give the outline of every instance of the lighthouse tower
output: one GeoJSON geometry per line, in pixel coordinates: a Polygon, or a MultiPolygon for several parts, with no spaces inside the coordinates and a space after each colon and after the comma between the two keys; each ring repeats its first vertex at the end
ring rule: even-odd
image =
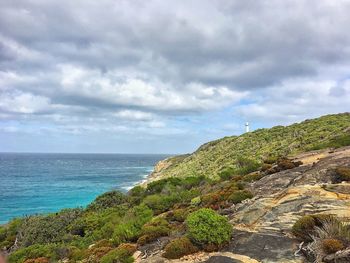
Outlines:
{"type": "Polygon", "coordinates": [[[245,130],[247,134],[250,130],[249,126],[249,122],[246,122],[245,126],[245,130]]]}

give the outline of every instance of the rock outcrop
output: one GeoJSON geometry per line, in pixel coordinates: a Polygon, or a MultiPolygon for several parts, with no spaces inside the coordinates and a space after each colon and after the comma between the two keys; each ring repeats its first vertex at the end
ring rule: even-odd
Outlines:
{"type": "Polygon", "coordinates": [[[350,146],[334,151],[320,151],[296,156],[296,159],[301,161],[305,164],[296,168],[269,175],[250,185],[250,190],[255,194],[254,198],[236,206],[231,218],[231,222],[237,231],[230,246],[230,251],[240,254],[247,255],[262,262],[302,262],[302,258],[295,256],[298,244],[290,233],[291,226],[303,215],[321,213],[333,214],[339,217],[350,218],[350,183],[332,184],[333,169],[339,166],[350,165],[350,146]]]}
{"type": "Polygon", "coordinates": [[[211,253],[201,253],[185,257],[178,260],[167,260],[161,257],[161,251],[156,255],[140,261],[141,262],[223,262],[264,262],[268,263],[279,262],[288,263],[304,262],[302,256],[297,253],[299,243],[291,233],[291,226],[302,216],[308,214],[333,214],[339,217],[350,219],[350,183],[333,184],[334,169],[339,166],[350,166],[350,147],[345,147],[334,151],[326,150],[307,153],[295,156],[295,160],[303,162],[302,166],[268,175],[250,185],[249,189],[254,193],[255,197],[235,206],[229,215],[230,221],[234,227],[234,234],[229,246],[223,252],[211,253]]]}

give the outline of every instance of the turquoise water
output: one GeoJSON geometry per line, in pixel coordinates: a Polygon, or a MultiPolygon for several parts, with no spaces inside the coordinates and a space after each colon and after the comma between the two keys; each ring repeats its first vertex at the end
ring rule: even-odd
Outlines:
{"type": "Polygon", "coordinates": [[[166,155],[97,154],[44,154],[10,153],[0,153],[0,224],[5,223],[12,218],[20,216],[41,213],[55,212],[63,208],[85,206],[89,203],[98,195],[109,190],[115,189],[126,191],[136,184],[144,179],[152,170],[156,162],[167,157],[166,155]]]}

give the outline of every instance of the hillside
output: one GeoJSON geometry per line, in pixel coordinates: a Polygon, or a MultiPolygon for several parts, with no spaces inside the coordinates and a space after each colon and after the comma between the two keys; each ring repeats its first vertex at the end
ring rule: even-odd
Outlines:
{"type": "Polygon", "coordinates": [[[209,178],[217,178],[222,171],[229,169],[239,169],[239,159],[244,158],[260,163],[264,160],[284,156],[291,155],[305,151],[318,149],[326,147],[339,146],[345,145],[349,143],[350,123],[350,113],[342,113],[344,114],[328,115],[316,119],[308,120],[288,126],[277,126],[270,129],[261,129],[238,136],[227,137],[214,141],[205,144],[192,154],[168,159],[167,165],[163,165],[163,169],[157,169],[155,174],[150,177],[164,178],[172,176],[180,177],[195,176],[205,176],[209,178]],[[177,160],[181,158],[180,162],[177,160]]]}
{"type": "Polygon", "coordinates": [[[289,263],[316,262],[337,263],[350,262],[350,128],[350,113],[326,116],[285,127],[280,126],[256,131],[236,137],[229,137],[203,145],[193,154],[173,157],[159,162],[149,183],[143,186],[136,186],[127,193],[113,191],[100,195],[86,208],[67,209],[47,215],[35,215],[15,219],[0,228],[0,250],[7,254],[9,263],[47,263],[51,262],[72,263],[133,263],[182,263],[197,262],[218,263],[223,262],[242,263],[289,263]]]}

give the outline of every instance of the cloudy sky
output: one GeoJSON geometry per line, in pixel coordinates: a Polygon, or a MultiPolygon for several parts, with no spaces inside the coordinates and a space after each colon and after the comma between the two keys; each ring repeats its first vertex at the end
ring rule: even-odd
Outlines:
{"type": "Polygon", "coordinates": [[[90,0],[61,1],[45,0],[1,0],[0,5],[0,151],[53,152],[189,153],[206,141],[243,132],[245,121],[249,121],[254,129],[279,124],[283,125],[326,114],[350,111],[350,1],[344,0],[271,0],[267,1],[247,0],[186,0],[182,1],[148,0],[90,0]]]}

